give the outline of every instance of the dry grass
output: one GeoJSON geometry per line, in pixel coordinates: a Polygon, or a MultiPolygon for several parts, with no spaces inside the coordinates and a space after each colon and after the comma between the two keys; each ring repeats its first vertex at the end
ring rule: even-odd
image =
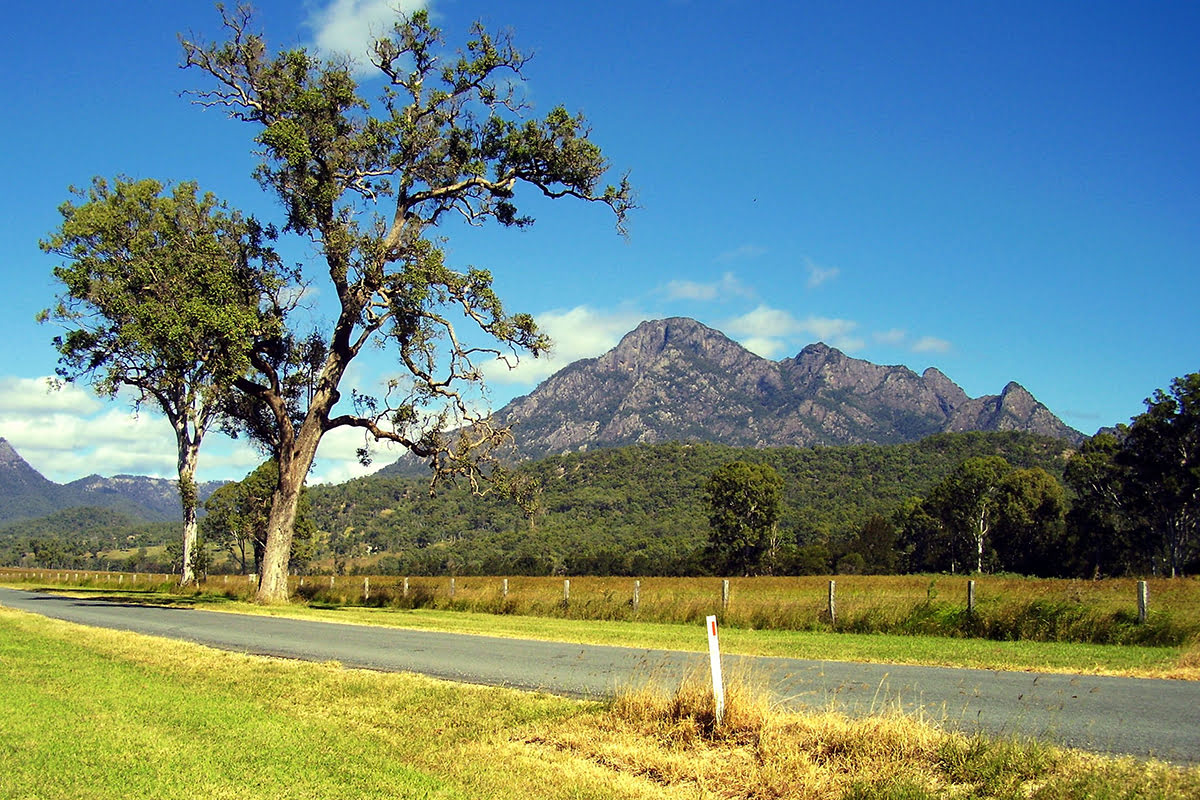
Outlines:
{"type": "Polygon", "coordinates": [[[1200,797],[1200,769],[1184,770],[1157,763],[1083,755],[1032,741],[1007,741],[947,733],[921,720],[895,714],[854,720],[834,713],[799,715],[777,711],[752,680],[734,675],[728,684],[726,718],[717,725],[710,691],[702,680],[629,691],[607,705],[418,678],[240,655],[117,631],[96,630],[0,608],[0,695],[6,710],[0,720],[9,747],[0,747],[0,795],[33,798],[167,796],[247,797],[646,798],[797,798],[831,800],[966,798],[1059,799],[1200,797]],[[54,768],[39,771],[38,759],[54,768]]]}
{"type": "Polygon", "coordinates": [[[733,799],[794,798],[801,800],[836,798],[1058,798],[1127,797],[1164,798],[1200,796],[1200,770],[1182,770],[1161,763],[1095,757],[1061,749],[1033,740],[1002,740],[947,732],[925,721],[897,713],[854,719],[835,713],[795,714],[773,710],[763,693],[744,680],[732,682],[727,691],[727,713],[721,725],[715,723],[712,691],[702,680],[692,680],[673,690],[650,686],[620,695],[605,712],[578,716],[538,732],[526,744],[591,762],[617,775],[634,776],[662,788],[666,796],[733,799]]]}

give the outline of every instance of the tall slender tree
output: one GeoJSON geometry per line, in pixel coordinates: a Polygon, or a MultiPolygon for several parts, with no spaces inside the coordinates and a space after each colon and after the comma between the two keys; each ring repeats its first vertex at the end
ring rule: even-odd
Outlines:
{"type": "Polygon", "coordinates": [[[753,575],[771,566],[771,556],[777,544],[777,528],[783,492],[783,479],[770,464],[735,461],[718,468],[708,479],[704,491],[709,511],[710,533],[707,555],[716,569],[724,574],[753,575]]]}
{"type": "Polygon", "coordinates": [[[60,355],[57,371],[60,381],[86,381],[101,395],[113,396],[126,387],[136,409],[148,403],[162,411],[174,430],[177,447],[177,471],[183,521],[181,582],[193,581],[192,560],[197,534],[196,468],[202,441],[235,383],[251,370],[250,343],[279,338],[287,308],[280,302],[280,291],[289,281],[269,243],[270,235],[255,219],[231,211],[209,194],[200,194],[196,183],[182,183],[169,190],[155,180],[95,179],[87,190],[73,190],[77,201],[61,205],[62,224],[40,243],[42,249],[65,259],[53,272],[63,289],[55,305],[38,316],[67,328],[53,340],[60,355]]]}
{"type": "Polygon", "coordinates": [[[485,269],[454,270],[447,263],[437,226],[448,218],[524,228],[534,221],[514,204],[520,186],[549,198],[571,197],[610,208],[620,230],[634,200],[627,179],[603,185],[608,164],[583,118],[557,106],[540,119],[528,117],[518,89],[527,60],[507,35],[495,35],[476,24],[461,51],[451,52],[424,10],[398,17],[391,34],[374,42],[371,59],[382,87],[374,106],[364,98],[348,63],[320,59],[300,48],[271,54],[262,36],[251,31],[249,11],[221,9],[228,40],[214,44],[183,38],[185,64],[213,82],[194,95],[197,104],[219,108],[254,127],[260,160],[255,174],[264,189],[276,195],[286,213],[286,229],[314,242],[339,308],[322,341],[323,355],[306,398],[290,396],[279,365],[292,361],[263,347],[251,355],[257,374],[236,382],[258,412],[252,412],[280,467],[269,520],[259,602],[282,602],[288,597],[287,566],[299,493],[324,434],[338,427],[360,428],[369,440],[389,440],[428,460],[436,473],[459,473],[478,479],[480,457],[509,435],[472,407],[468,392],[481,381],[481,360],[543,353],[550,343],[527,314],[507,314],[485,269]],[[342,403],[342,382],[352,361],[371,344],[380,344],[394,352],[403,371],[380,398],[354,390],[352,408],[342,403]],[[487,346],[470,345],[459,333],[462,325],[487,335],[487,346]]]}
{"type": "Polygon", "coordinates": [[[1001,481],[1012,469],[1011,465],[1001,456],[981,456],[967,459],[957,466],[952,473],[932,490],[927,500],[952,534],[967,544],[974,558],[975,572],[983,572],[991,534],[996,521],[1000,496],[1001,481]]]}
{"type": "Polygon", "coordinates": [[[1132,504],[1139,509],[1149,525],[1166,567],[1172,577],[1182,574],[1200,555],[1200,372],[1173,379],[1169,391],[1158,390],[1146,401],[1147,411],[1132,420],[1117,460],[1128,470],[1127,489],[1132,489],[1132,504]]]}

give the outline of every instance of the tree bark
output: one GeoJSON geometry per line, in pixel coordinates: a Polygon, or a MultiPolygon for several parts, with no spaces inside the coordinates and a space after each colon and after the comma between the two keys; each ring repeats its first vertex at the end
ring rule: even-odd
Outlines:
{"type": "Polygon", "coordinates": [[[178,481],[183,524],[182,560],[180,584],[184,586],[197,581],[193,568],[193,560],[198,540],[197,506],[198,502],[195,476],[200,444],[198,436],[194,438],[188,437],[186,429],[180,432],[177,424],[178,460],[178,481]]]}
{"type": "MultiPolygon", "coordinates": [[[[338,397],[337,391],[326,387],[337,385],[337,380],[325,380],[315,394],[306,418],[292,441],[283,443],[278,454],[279,466],[279,478],[272,498],[258,588],[255,599],[260,604],[283,604],[289,601],[288,571],[295,524],[301,492],[327,424],[330,409],[336,404],[338,397]]],[[[331,355],[326,374],[333,370],[338,377],[345,366],[331,355]]]]}

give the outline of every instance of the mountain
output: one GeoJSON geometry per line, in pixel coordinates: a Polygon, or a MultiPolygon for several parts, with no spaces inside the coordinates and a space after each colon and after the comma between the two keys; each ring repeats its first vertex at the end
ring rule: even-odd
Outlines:
{"type": "MultiPolygon", "coordinates": [[[[119,475],[109,478],[93,475],[63,485],[50,481],[28,464],[6,440],[0,437],[0,522],[41,517],[69,508],[90,507],[111,509],[144,521],[177,521],[182,519],[177,484],[174,480],[127,475],[119,475]]],[[[201,483],[198,487],[201,504],[223,481],[201,483]]]]}
{"type": "Polygon", "coordinates": [[[57,510],[61,487],[45,478],[26,462],[6,440],[0,437],[0,497],[3,501],[0,505],[0,522],[15,519],[41,516],[57,510]]]}
{"type": "Polygon", "coordinates": [[[1077,444],[1084,436],[1063,423],[1019,384],[1010,382],[999,395],[972,398],[940,371],[931,367],[920,375],[903,366],[882,366],[850,357],[822,343],[808,345],[798,355],[777,362],[759,357],[718,331],[685,317],[644,322],[601,357],[574,362],[548,378],[533,393],[513,400],[496,414],[499,421],[513,426],[518,457],[530,458],[591,448],[671,441],[705,441],[737,446],[799,446],[913,442],[938,432],[1017,431],[1052,436],[1077,444]]]}

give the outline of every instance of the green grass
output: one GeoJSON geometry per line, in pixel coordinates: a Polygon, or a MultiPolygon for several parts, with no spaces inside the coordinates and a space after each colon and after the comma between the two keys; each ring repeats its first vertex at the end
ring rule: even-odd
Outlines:
{"type": "Polygon", "coordinates": [[[420,677],[247,656],[125,632],[91,629],[0,607],[0,797],[20,799],[163,797],[244,798],[700,798],[821,797],[1003,798],[1182,797],[1200,793],[1200,770],[1077,754],[1042,743],[964,737],[905,716],[851,720],[836,714],[781,715],[757,696],[732,686],[725,724],[711,725],[711,697],[693,683],[656,697],[650,688],[604,705],[494,688],[464,686],[420,677]]]}
{"type": "MultiPolygon", "coordinates": [[[[721,627],[721,646],[725,653],[839,661],[934,665],[989,669],[1028,670],[1200,679],[1200,670],[1194,662],[1194,648],[1027,641],[1001,641],[955,637],[885,634],[857,634],[815,630],[795,631],[721,627]]],[[[103,587],[75,588],[74,592],[132,602],[176,605],[215,611],[269,615],[457,633],[644,648],[703,652],[708,647],[703,625],[502,615],[464,611],[351,606],[317,607],[294,603],[286,606],[264,607],[215,594],[181,594],[165,587],[118,590],[103,587]]]]}
{"type": "Polygon", "coordinates": [[[721,579],[642,578],[637,608],[632,601],[633,580],[624,578],[571,578],[570,604],[564,604],[562,578],[510,578],[506,597],[500,578],[410,578],[405,592],[404,579],[393,577],[292,578],[296,601],[280,610],[265,610],[247,603],[254,586],[245,576],[212,576],[201,590],[180,590],[168,576],[0,570],[0,576],[14,586],[58,588],[245,613],[281,613],[329,620],[490,635],[681,650],[703,649],[706,642],[695,634],[707,614],[718,614],[722,623],[722,643],[727,653],[1019,670],[1041,670],[1200,679],[1200,581],[1194,579],[1150,580],[1151,613],[1147,624],[1137,623],[1135,580],[1079,581],[1030,579],[1007,576],[981,576],[976,579],[976,612],[965,610],[967,578],[952,576],[841,576],[837,578],[838,617],[831,622],[825,615],[829,578],[757,578],[732,580],[730,606],[721,608],[721,579]]]}
{"type": "MultiPolygon", "coordinates": [[[[413,676],[376,674],[342,669],[336,665],[293,663],[244,656],[118,632],[92,630],[0,609],[0,780],[0,798],[249,797],[298,798],[475,797],[473,786],[488,786],[488,779],[454,766],[461,747],[485,743],[503,750],[509,729],[578,712],[580,704],[545,696],[458,686],[413,676]]],[[[547,776],[534,774],[530,788],[545,790],[547,776]]]]}

